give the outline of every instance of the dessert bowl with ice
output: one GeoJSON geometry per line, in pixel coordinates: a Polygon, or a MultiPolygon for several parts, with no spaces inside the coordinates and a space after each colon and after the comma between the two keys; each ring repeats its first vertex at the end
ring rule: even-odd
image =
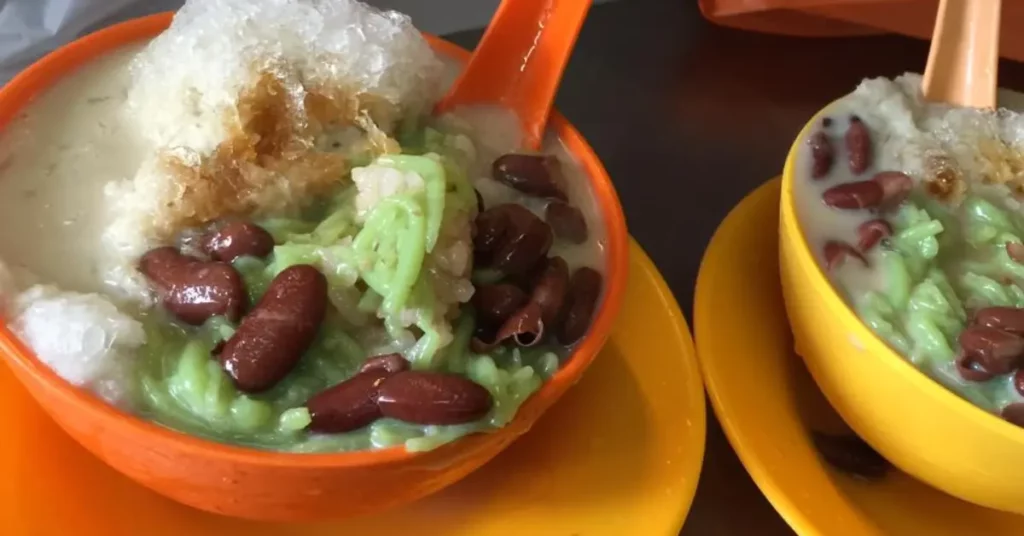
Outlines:
{"type": "MultiPolygon", "coordinates": [[[[1024,116],[1006,109],[978,110],[925,102],[921,95],[919,76],[908,74],[895,79],[865,80],[854,92],[830,106],[812,126],[793,163],[795,171],[792,193],[800,228],[823,270],[864,323],[917,368],[982,409],[1024,426],[1024,191],[1024,116]]],[[[1020,104],[1019,95],[1001,92],[1002,105],[1020,104]]]]}
{"type": "Polygon", "coordinates": [[[469,433],[500,428],[563,362],[586,333],[603,296],[604,226],[582,170],[553,137],[539,154],[520,152],[516,128],[496,110],[476,107],[434,118],[430,113],[454,67],[437,55],[405,16],[348,0],[192,0],[177,13],[170,28],[147,43],[130,45],[89,63],[41,94],[5,128],[0,144],[0,225],[20,232],[0,235],[0,313],[13,333],[42,361],[67,381],[143,418],[207,439],[257,448],[294,452],[330,452],[403,446],[410,450],[428,450],[469,433]]]}

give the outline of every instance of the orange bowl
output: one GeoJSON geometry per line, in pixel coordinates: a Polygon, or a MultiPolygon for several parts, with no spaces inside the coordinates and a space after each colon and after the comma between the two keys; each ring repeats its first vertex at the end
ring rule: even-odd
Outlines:
{"type": "MultiPolygon", "coordinates": [[[[625,221],[618,198],[605,169],[581,135],[557,112],[552,112],[549,126],[588,175],[607,234],[605,293],[590,331],[560,370],[523,404],[514,419],[505,427],[493,432],[474,434],[427,452],[408,452],[402,447],[377,450],[328,454],[296,454],[249,449],[205,440],[162,427],[120,410],[65,381],[41,362],[0,322],[0,354],[34,398],[68,434],[103,461],[139,483],[174,500],[210,512],[258,520],[294,521],[347,517],[379,511],[420,499],[461,479],[490,460],[521,435],[578,380],[603,346],[622,304],[627,276],[628,247],[625,221]]],[[[162,13],[117,24],[72,42],[44,57],[0,89],[0,129],[7,125],[34,97],[83,64],[127,44],[153,38],[169,26],[173,13],[162,13]]],[[[470,54],[456,45],[429,35],[425,36],[437,53],[464,62],[470,54]]]]}

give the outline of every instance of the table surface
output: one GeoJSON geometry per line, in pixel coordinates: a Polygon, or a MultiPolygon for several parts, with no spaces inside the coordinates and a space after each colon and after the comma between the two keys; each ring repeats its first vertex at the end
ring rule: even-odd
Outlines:
{"type": "MultiPolygon", "coordinates": [[[[854,88],[864,77],[891,76],[924,69],[927,43],[897,36],[818,39],[791,38],[732,30],[707,23],[692,0],[625,0],[593,7],[580,36],[557,97],[556,107],[581,131],[603,161],[620,194],[631,232],[659,267],[691,323],[694,285],[703,251],[720,221],[748,192],[780,173],[787,150],[805,121],[828,102],[854,88]]],[[[724,436],[709,406],[707,451],[696,498],[681,535],[686,536],[753,534],[768,536],[793,534],[744,471],[724,436]]],[[[1024,89],[1024,64],[1000,64],[1001,86],[1024,89]]],[[[452,40],[471,49],[482,34],[477,31],[449,35],[452,40]]]]}

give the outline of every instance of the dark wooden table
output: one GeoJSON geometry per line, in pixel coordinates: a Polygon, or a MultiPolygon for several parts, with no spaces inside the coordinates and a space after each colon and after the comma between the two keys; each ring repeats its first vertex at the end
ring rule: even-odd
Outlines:
{"type": "MultiPolygon", "coordinates": [[[[624,206],[630,230],[659,267],[687,316],[692,316],[693,289],[702,253],[720,221],[747,193],[779,173],[791,141],[807,118],[828,102],[852,89],[863,77],[894,75],[923,69],[928,44],[896,36],[808,40],[742,32],[713,26],[703,19],[694,0],[621,0],[592,8],[558,94],[557,107],[588,139],[614,180],[624,206]]],[[[793,534],[752,482],[727,442],[709,406],[707,449],[696,498],[681,535],[686,536],[748,535],[769,536],[793,534]]],[[[1024,65],[1005,63],[1000,66],[1001,86],[1024,90],[1024,65]]],[[[175,0],[155,0],[123,14],[122,18],[164,9],[175,0]]],[[[472,49],[482,32],[472,31],[445,36],[455,42],[472,49]]]]}
{"type": "MultiPolygon", "coordinates": [[[[692,318],[693,289],[702,253],[720,221],[748,192],[780,173],[788,147],[804,122],[819,108],[855,87],[862,78],[922,71],[927,53],[927,43],[895,36],[861,38],[803,39],[742,32],[711,25],[702,18],[694,0],[623,0],[594,7],[583,29],[558,95],[557,108],[583,133],[603,161],[621,196],[631,233],[656,262],[688,317],[692,318]]],[[[707,450],[696,499],[682,532],[684,536],[756,534],[762,536],[793,534],[751,481],[726,440],[709,406],[707,450]]],[[[1001,86],[1024,89],[1024,65],[1005,63],[1000,66],[1001,86]]],[[[448,37],[471,49],[481,32],[463,32],[448,37]]]]}

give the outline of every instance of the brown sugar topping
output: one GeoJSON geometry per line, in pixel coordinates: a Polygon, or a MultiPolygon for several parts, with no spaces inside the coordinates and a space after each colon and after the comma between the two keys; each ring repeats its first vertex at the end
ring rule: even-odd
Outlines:
{"type": "Polygon", "coordinates": [[[947,157],[933,157],[928,160],[926,167],[930,176],[925,181],[925,188],[929,195],[944,202],[956,203],[962,198],[966,191],[966,185],[959,170],[953,160],[947,157]]]}
{"type": "Polygon", "coordinates": [[[264,74],[255,86],[239,100],[238,119],[230,134],[211,154],[194,161],[173,153],[165,153],[164,164],[175,177],[179,194],[167,204],[168,209],[157,231],[165,239],[183,228],[197,226],[226,217],[280,212],[295,208],[300,201],[329,193],[347,173],[349,164],[343,155],[316,149],[313,139],[326,129],[355,124],[367,129],[376,152],[392,152],[397,144],[373,126],[356,98],[312,92],[306,94],[300,110],[282,82],[272,75],[264,74]]]}

